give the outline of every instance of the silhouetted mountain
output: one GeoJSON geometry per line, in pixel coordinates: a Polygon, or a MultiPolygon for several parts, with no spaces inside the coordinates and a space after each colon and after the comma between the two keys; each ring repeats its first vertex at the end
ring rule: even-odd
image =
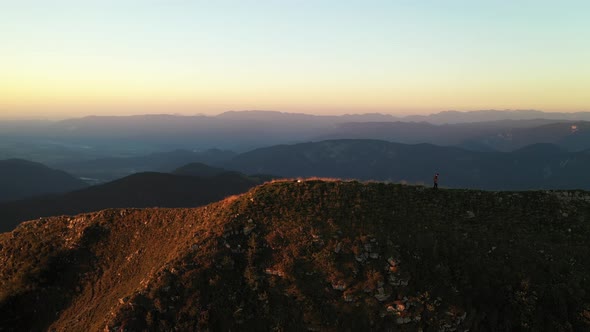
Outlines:
{"type": "Polygon", "coordinates": [[[557,112],[545,112],[534,110],[479,110],[477,111],[469,111],[465,112],[453,111],[445,111],[429,115],[415,115],[403,117],[403,121],[414,121],[418,122],[423,121],[435,124],[472,123],[475,122],[483,122],[503,120],[531,120],[535,119],[558,120],[585,121],[590,121],[590,112],[561,113],[557,112]]]}
{"type": "Polygon", "coordinates": [[[211,149],[206,151],[200,152],[181,150],[166,152],[155,153],[144,156],[121,158],[105,158],[94,160],[75,162],[62,163],[57,165],[62,169],[81,177],[96,179],[103,182],[112,180],[140,172],[170,172],[181,166],[194,162],[199,162],[215,164],[225,160],[228,160],[236,155],[234,152],[215,149],[211,149]]]}
{"type": "Polygon", "coordinates": [[[9,159],[7,160],[0,160],[0,201],[16,200],[22,198],[41,194],[65,192],[85,187],[89,184],[62,171],[49,168],[42,164],[20,159],[9,159]]]}
{"type": "Polygon", "coordinates": [[[230,195],[242,193],[255,186],[269,180],[268,178],[251,177],[235,172],[224,172],[201,177],[156,173],[139,173],[111,182],[60,195],[37,197],[0,204],[0,233],[11,230],[22,221],[43,217],[66,214],[68,215],[94,211],[108,208],[149,207],[196,207],[220,200],[230,195]]]}
{"type": "Polygon", "coordinates": [[[497,190],[515,190],[573,188],[590,189],[590,155],[582,152],[568,152],[559,148],[547,145],[507,153],[501,152],[475,152],[457,148],[436,146],[427,144],[408,145],[375,140],[332,140],[319,142],[277,146],[259,149],[236,156],[226,167],[246,173],[260,173],[275,174],[287,177],[307,177],[312,176],[387,181],[431,184],[433,173],[440,172],[442,185],[457,188],[473,188],[497,190]]]}
{"type": "Polygon", "coordinates": [[[273,111],[251,110],[247,111],[230,111],[219,114],[214,118],[225,120],[230,120],[248,123],[260,122],[265,123],[279,123],[283,122],[300,123],[307,123],[311,125],[317,124],[317,122],[330,122],[337,121],[338,116],[319,116],[310,114],[298,113],[292,113],[273,111]]]}
{"type": "Polygon", "coordinates": [[[333,139],[376,139],[408,144],[429,143],[438,145],[462,147],[473,151],[511,151],[536,143],[552,143],[571,151],[579,151],[590,147],[590,122],[572,122],[566,121],[557,123],[553,120],[510,120],[487,122],[435,125],[424,122],[381,122],[347,123],[339,125],[334,129],[316,137],[313,141],[333,139]]]}
{"type": "MultiPolygon", "coordinates": [[[[53,122],[0,122],[0,136],[2,140],[0,158],[20,158],[39,161],[59,168],[60,163],[92,160],[105,157],[138,156],[160,151],[183,150],[203,150],[215,148],[244,152],[256,148],[279,144],[290,144],[322,139],[360,138],[365,139],[383,139],[406,143],[430,143],[456,145],[487,150],[495,148],[478,141],[485,133],[492,136],[501,134],[516,128],[529,127],[536,122],[540,125],[570,121],[590,120],[590,113],[547,113],[536,111],[499,111],[443,112],[426,116],[397,117],[385,114],[350,114],[338,116],[324,116],[305,114],[264,111],[232,111],[213,116],[198,115],[190,116],[166,115],[108,116],[93,116],[53,122]],[[426,124],[461,124],[464,126],[427,126],[426,124]],[[384,123],[383,127],[376,126],[376,122],[384,123]],[[387,124],[401,121],[405,122],[392,125],[387,124]],[[386,133],[387,126],[391,126],[391,131],[386,133]],[[419,125],[411,122],[426,122],[419,125]],[[371,128],[378,130],[372,133],[371,128]]],[[[589,143],[583,142],[579,150],[589,143]]],[[[563,146],[569,148],[569,142],[563,146]]]]}
{"type": "Polygon", "coordinates": [[[191,176],[204,177],[208,177],[217,175],[222,174],[228,172],[228,171],[222,168],[214,167],[201,163],[191,163],[181,167],[177,169],[172,172],[173,174],[191,176]]]}
{"type": "Polygon", "coordinates": [[[75,137],[84,137],[90,141],[103,140],[111,143],[118,142],[125,144],[132,142],[138,142],[147,143],[162,150],[174,147],[185,149],[208,149],[214,147],[236,150],[243,150],[266,145],[270,142],[291,142],[296,141],[301,137],[307,137],[332,125],[340,117],[327,117],[302,114],[256,111],[245,112],[230,112],[221,114],[217,116],[188,116],[154,115],[111,117],[88,117],[76,119],[70,119],[56,123],[52,129],[61,139],[71,139],[75,137]]]}
{"type": "Polygon", "coordinates": [[[590,285],[586,280],[590,272],[588,237],[590,233],[590,193],[577,191],[539,192],[487,192],[464,190],[433,190],[417,187],[378,183],[301,181],[265,184],[245,194],[197,209],[114,209],[71,217],[55,217],[24,223],[13,232],[0,235],[0,323],[5,330],[146,331],[266,331],[320,331],[590,331],[590,285]]]}
{"type": "Polygon", "coordinates": [[[475,139],[471,139],[470,142],[479,142],[497,150],[510,151],[524,147],[532,144],[543,143],[549,143],[554,144],[571,151],[580,151],[590,148],[590,122],[584,122],[578,121],[576,122],[552,123],[526,128],[506,128],[490,133],[485,133],[480,137],[475,139]]]}
{"type": "MultiPolygon", "coordinates": [[[[289,144],[330,139],[378,139],[404,143],[426,143],[455,146],[486,151],[491,150],[510,151],[533,143],[552,143],[573,151],[578,151],[590,147],[590,142],[583,133],[582,125],[578,135],[571,135],[565,138],[550,134],[541,135],[546,128],[538,128],[539,135],[524,129],[552,124],[588,121],[588,113],[546,113],[535,111],[506,111],[444,112],[427,116],[396,117],[384,114],[359,114],[330,116],[262,111],[244,111],[240,112],[228,112],[213,116],[142,115],[138,116],[94,116],[51,123],[43,122],[0,123],[0,158],[18,158],[38,161],[61,170],[61,165],[114,157],[137,157],[156,152],[178,150],[201,151],[213,148],[243,152],[257,148],[281,144],[289,144]],[[522,142],[508,140],[509,135],[522,136],[522,142]]],[[[114,176],[119,177],[130,174],[126,169],[114,176]]],[[[211,164],[211,160],[190,160],[203,162],[211,164]]],[[[160,171],[157,169],[141,169],[145,171],[160,171]]]]}
{"type": "Polygon", "coordinates": [[[230,111],[221,114],[215,117],[222,119],[226,119],[246,121],[253,121],[271,123],[275,124],[284,122],[304,124],[308,126],[314,126],[320,124],[333,124],[349,122],[384,122],[397,121],[401,118],[387,114],[374,113],[356,114],[334,115],[317,115],[298,113],[291,113],[272,111],[230,111]]]}
{"type": "Polygon", "coordinates": [[[277,179],[280,179],[281,177],[273,175],[265,174],[258,174],[246,175],[242,173],[234,171],[227,170],[222,168],[213,167],[200,163],[192,163],[181,167],[173,171],[172,174],[181,175],[201,177],[208,177],[215,176],[220,177],[224,176],[233,177],[240,177],[252,180],[252,181],[260,183],[277,179]]]}

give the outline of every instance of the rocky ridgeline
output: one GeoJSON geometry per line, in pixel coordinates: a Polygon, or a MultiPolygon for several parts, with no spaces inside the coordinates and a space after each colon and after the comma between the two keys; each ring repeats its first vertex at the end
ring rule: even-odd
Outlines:
{"type": "Polygon", "coordinates": [[[6,330],[30,329],[85,330],[310,330],[495,331],[586,330],[590,328],[589,250],[586,243],[589,234],[590,194],[580,191],[487,192],[464,190],[432,190],[428,188],[388,184],[333,181],[284,182],[265,184],[246,193],[200,209],[143,209],[109,210],[72,217],[48,218],[25,223],[13,232],[0,235],[0,325],[6,330]]]}

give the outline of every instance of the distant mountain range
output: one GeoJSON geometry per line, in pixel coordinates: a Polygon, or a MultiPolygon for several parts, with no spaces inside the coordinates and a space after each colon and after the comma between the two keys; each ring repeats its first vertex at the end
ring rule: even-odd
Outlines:
{"type": "Polygon", "coordinates": [[[56,163],[52,166],[66,171],[77,176],[85,178],[98,183],[110,181],[136,173],[143,172],[163,172],[168,173],[173,171],[177,168],[190,163],[199,162],[209,164],[218,164],[223,161],[231,159],[236,153],[229,151],[224,151],[216,149],[211,149],[205,151],[197,152],[185,150],[178,150],[166,152],[153,153],[145,156],[127,157],[114,157],[89,160],[56,163]]]}
{"type": "MultiPolygon", "coordinates": [[[[577,152],[590,149],[590,122],[574,122],[537,119],[538,120],[507,120],[491,122],[469,123],[446,125],[435,125],[423,122],[419,123],[405,122],[365,122],[343,123],[319,131],[307,141],[319,141],[341,139],[371,139],[410,144],[426,143],[450,147],[457,147],[473,151],[514,151],[533,144],[542,143],[552,144],[568,151],[577,152]]],[[[153,153],[148,155],[54,162],[49,165],[97,183],[109,181],[138,172],[154,171],[159,172],[170,172],[176,168],[191,162],[200,162],[210,165],[223,166],[238,154],[229,150],[210,149],[203,151],[181,150],[153,153]]],[[[273,139],[269,139],[264,145],[272,145],[273,139]]]]}
{"type": "MultiPolygon", "coordinates": [[[[188,151],[177,151],[170,153],[153,154],[145,157],[115,158],[61,165],[65,170],[80,177],[98,177],[103,182],[109,181],[138,172],[173,172],[187,163],[195,160],[204,161],[208,172],[218,172],[209,166],[233,170],[247,174],[272,174],[277,176],[294,177],[321,176],[373,180],[430,184],[431,176],[436,172],[441,173],[441,185],[457,188],[472,188],[496,190],[560,189],[573,188],[590,189],[590,149],[573,153],[553,144],[544,143],[532,144],[510,152],[493,151],[487,144],[487,151],[474,151],[462,148],[440,146],[429,144],[402,144],[379,140],[345,139],[275,146],[257,149],[240,154],[220,151],[205,153],[195,153],[188,151]]],[[[569,137],[579,133],[562,134],[564,129],[560,124],[546,125],[547,129],[539,131],[541,135],[550,135],[554,129],[554,139],[566,143],[569,137]]],[[[517,147],[528,141],[535,141],[535,131],[515,130],[509,141],[517,147]]],[[[177,174],[193,175],[190,168],[181,168],[177,174]]],[[[496,142],[486,141],[491,145],[498,146],[506,140],[498,137],[496,142]]],[[[194,173],[202,172],[198,163],[191,166],[194,173]]]]}
{"type": "MultiPolygon", "coordinates": [[[[247,174],[269,174],[286,177],[300,177],[319,176],[373,180],[430,184],[432,175],[436,172],[441,173],[441,185],[456,188],[472,188],[496,190],[563,189],[572,188],[590,189],[590,148],[574,153],[553,144],[544,143],[532,144],[510,152],[499,152],[491,149],[489,145],[500,146],[507,141],[516,146],[539,140],[538,134],[566,144],[572,135],[587,135],[589,127],[584,123],[577,132],[564,133],[565,128],[560,124],[543,125],[543,130],[522,129],[513,131],[508,137],[491,137],[487,142],[487,151],[474,151],[462,148],[439,146],[428,144],[402,144],[379,140],[345,139],[275,146],[257,149],[240,154],[227,151],[213,150],[204,152],[178,151],[158,153],[140,157],[112,158],[61,164],[62,168],[69,173],[96,183],[103,183],[141,172],[173,173],[177,175],[204,176],[227,174],[227,169],[247,174]]],[[[14,200],[41,194],[65,192],[84,187],[86,183],[64,172],[52,170],[40,164],[19,161],[3,162],[12,165],[12,170],[3,172],[3,200],[14,200]]],[[[377,128],[385,125],[376,123],[377,128]]],[[[380,130],[374,129],[376,135],[380,130]]]]}
{"type": "Polygon", "coordinates": [[[12,229],[22,221],[43,217],[67,214],[69,215],[111,208],[174,207],[196,207],[220,200],[231,195],[242,193],[255,186],[271,180],[273,176],[250,176],[217,168],[213,168],[200,164],[189,164],[171,174],[159,173],[137,173],[115,181],[82,189],[59,195],[49,195],[36,197],[10,202],[0,203],[0,232],[4,232],[12,229]]]}
{"type": "Polygon", "coordinates": [[[403,121],[410,121],[419,122],[423,121],[435,124],[451,124],[464,123],[485,122],[507,120],[532,120],[537,119],[558,120],[581,121],[590,121],[590,112],[574,112],[570,113],[552,112],[544,112],[536,110],[479,110],[466,112],[454,111],[445,111],[428,115],[412,115],[403,117],[403,121]]]}
{"type": "Polygon", "coordinates": [[[8,160],[0,160],[0,202],[24,198],[42,194],[57,193],[61,193],[86,187],[88,184],[62,171],[53,169],[39,163],[17,159],[10,159],[8,160]]]}
{"type": "MultiPolygon", "coordinates": [[[[536,111],[492,111],[443,112],[426,116],[413,116],[399,117],[383,114],[368,114],[329,116],[261,111],[228,112],[213,116],[142,115],[138,116],[93,116],[53,122],[0,122],[0,158],[19,158],[38,161],[56,167],[61,163],[112,157],[134,157],[150,153],[175,150],[204,151],[213,148],[243,152],[257,148],[281,144],[290,144],[329,139],[384,139],[402,143],[427,143],[458,146],[478,150],[495,149],[508,150],[520,148],[522,144],[507,144],[506,135],[514,131],[546,125],[563,123],[563,127],[578,125],[582,133],[585,121],[590,121],[590,112],[568,113],[547,113],[536,111]],[[496,137],[505,138],[497,146],[493,144],[496,137]],[[375,134],[371,130],[377,123],[382,125],[375,134]]],[[[567,149],[582,149],[588,147],[588,139],[571,138],[561,146],[567,149]]],[[[539,141],[529,143],[544,143],[563,144],[552,137],[541,137],[539,141]]]]}
{"type": "Polygon", "coordinates": [[[195,163],[190,163],[176,169],[171,173],[178,175],[192,176],[203,177],[208,177],[231,173],[231,172],[225,169],[217,167],[213,167],[202,163],[197,162],[195,163]]]}
{"type": "Polygon", "coordinates": [[[578,122],[564,121],[556,122],[552,120],[536,119],[534,120],[507,120],[487,122],[435,125],[424,122],[361,122],[340,124],[336,128],[329,130],[314,138],[313,141],[332,139],[376,139],[409,144],[427,143],[439,145],[460,147],[476,151],[512,151],[535,143],[550,143],[571,151],[590,149],[590,122],[576,121],[578,122]]]}
{"type": "Polygon", "coordinates": [[[456,188],[473,188],[494,190],[563,189],[590,189],[590,150],[579,152],[569,152],[549,144],[536,144],[511,152],[476,152],[458,148],[437,146],[428,144],[409,145],[376,140],[331,140],[327,141],[289,145],[281,145],[259,149],[238,155],[226,164],[226,167],[248,173],[258,173],[275,174],[287,177],[308,177],[312,176],[387,181],[431,184],[432,175],[438,171],[441,175],[441,185],[456,188]]]}
{"type": "Polygon", "coordinates": [[[11,233],[0,233],[0,325],[7,331],[437,331],[589,331],[590,269],[588,238],[590,231],[590,194],[580,191],[485,192],[472,190],[429,190],[415,186],[349,181],[282,181],[262,185],[240,195],[196,209],[113,209],[73,216],[57,216],[24,223],[11,233]]]}

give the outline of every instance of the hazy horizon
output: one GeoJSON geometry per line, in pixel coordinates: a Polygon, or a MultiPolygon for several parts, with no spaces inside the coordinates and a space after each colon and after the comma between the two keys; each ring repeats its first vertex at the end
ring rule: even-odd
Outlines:
{"type": "Polygon", "coordinates": [[[33,118],[59,119],[92,115],[125,115],[162,113],[215,115],[230,110],[259,109],[325,115],[376,113],[400,115],[437,113],[444,110],[513,109],[537,109],[549,112],[573,112],[590,110],[590,67],[587,60],[590,56],[590,24],[586,17],[590,4],[582,1],[489,2],[485,3],[462,0],[410,2],[402,1],[255,1],[84,1],[59,0],[50,2],[19,1],[3,4],[0,13],[0,41],[4,45],[0,61],[0,119],[33,118]]]}
{"type": "Polygon", "coordinates": [[[264,110],[228,110],[220,112],[188,112],[184,113],[162,112],[149,112],[126,113],[121,112],[117,113],[104,113],[74,114],[67,116],[37,116],[33,115],[23,116],[5,116],[0,112],[0,121],[58,121],[70,119],[82,118],[99,116],[112,117],[151,116],[180,116],[187,117],[200,116],[215,117],[225,113],[234,112],[238,113],[243,112],[263,112],[289,114],[309,115],[318,116],[343,116],[366,115],[376,114],[401,118],[415,116],[432,116],[443,113],[452,112],[466,113],[481,112],[529,112],[556,113],[569,114],[582,113],[586,113],[590,112],[585,110],[568,112],[561,112],[557,111],[553,112],[543,110],[531,109],[507,109],[501,110],[493,109],[471,110],[444,110],[433,112],[422,113],[402,112],[397,113],[389,112],[357,112],[321,113],[273,110],[264,110]]]}

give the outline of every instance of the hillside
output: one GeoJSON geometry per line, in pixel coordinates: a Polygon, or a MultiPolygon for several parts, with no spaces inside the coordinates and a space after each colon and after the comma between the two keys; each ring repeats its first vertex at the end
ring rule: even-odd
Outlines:
{"type": "Polygon", "coordinates": [[[52,193],[61,193],[86,187],[88,184],[63,171],[52,169],[42,164],[20,159],[10,159],[6,160],[0,160],[0,201],[6,201],[15,200],[36,195],[52,193]]]}
{"type": "Polygon", "coordinates": [[[341,178],[430,184],[434,173],[439,172],[441,176],[441,185],[454,188],[467,188],[491,190],[571,189],[581,189],[590,190],[590,150],[579,152],[569,152],[550,144],[536,144],[511,152],[478,152],[457,148],[423,144],[408,145],[377,140],[349,140],[333,140],[287,145],[280,145],[258,149],[238,155],[224,166],[246,173],[257,173],[274,174],[286,177],[309,177],[313,176],[341,178]]]}
{"type": "MultiPolygon", "coordinates": [[[[29,198],[12,202],[0,203],[0,233],[11,230],[23,221],[43,217],[67,214],[69,215],[100,210],[108,208],[145,207],[197,207],[220,200],[230,195],[239,194],[270,179],[266,178],[250,177],[239,173],[227,172],[200,177],[174,174],[156,173],[139,173],[108,183],[94,186],[63,194],[29,198]]],[[[211,173],[214,169],[203,165],[199,170],[211,173]]],[[[190,169],[190,165],[182,168],[184,170],[190,169]]]]}
{"type": "Polygon", "coordinates": [[[545,192],[485,192],[465,190],[432,190],[421,187],[376,183],[306,181],[300,182],[277,182],[257,187],[247,193],[198,209],[114,209],[71,217],[52,217],[25,223],[11,233],[0,234],[0,325],[6,329],[109,330],[301,330],[502,331],[587,331],[590,327],[589,246],[590,193],[577,191],[545,192]]]}

